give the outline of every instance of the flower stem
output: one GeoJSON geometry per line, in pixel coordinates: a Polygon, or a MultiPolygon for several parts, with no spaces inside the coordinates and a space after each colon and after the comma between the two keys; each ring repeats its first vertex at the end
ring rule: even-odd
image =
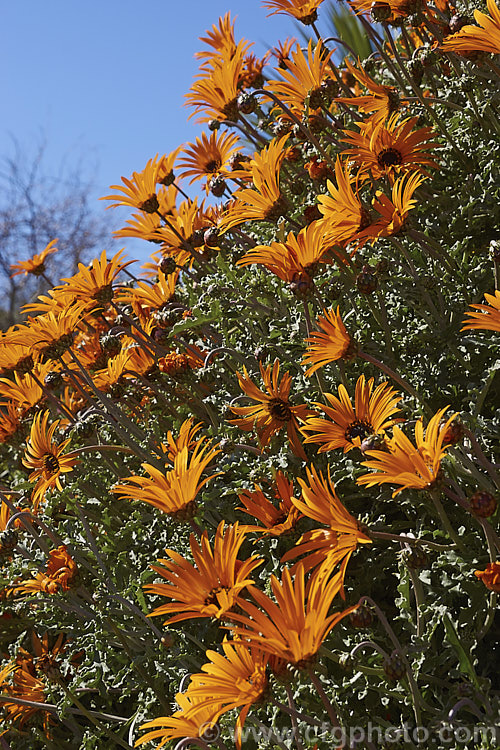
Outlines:
{"type": "Polygon", "coordinates": [[[424,410],[430,414],[431,412],[430,408],[420,394],[405,380],[389,367],[376,358],[361,351],[359,351],[358,356],[376,366],[384,372],[396,382],[414,398],[424,406],[424,410]]]}
{"type": "Polygon", "coordinates": [[[313,670],[314,669],[308,669],[308,674],[320,697],[329,717],[333,727],[339,728],[340,726],[336,711],[326,694],[320,680],[313,670]]]}

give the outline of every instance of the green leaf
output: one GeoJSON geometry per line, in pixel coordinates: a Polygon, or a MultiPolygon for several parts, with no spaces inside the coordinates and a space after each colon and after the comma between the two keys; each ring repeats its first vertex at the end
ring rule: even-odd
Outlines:
{"type": "Polygon", "coordinates": [[[443,622],[449,642],[452,646],[458,657],[460,668],[463,672],[469,676],[474,686],[479,689],[478,679],[473,666],[470,654],[462,644],[460,640],[453,624],[447,612],[443,617],[443,622]]]}

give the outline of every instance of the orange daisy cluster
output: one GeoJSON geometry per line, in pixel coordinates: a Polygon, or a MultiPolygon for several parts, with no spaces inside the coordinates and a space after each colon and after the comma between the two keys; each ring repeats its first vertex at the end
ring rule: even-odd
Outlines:
{"type": "MultiPolygon", "coordinates": [[[[144,617],[164,618],[163,627],[181,626],[198,651],[181,651],[189,683],[179,686],[172,714],[146,721],[136,743],[219,745],[219,718],[236,711],[235,746],[241,748],[248,714],[262,710],[279,680],[289,705],[273,700],[272,711],[289,709],[292,729],[324,710],[309,693],[306,714],[293,705],[304,696],[302,680],[311,679],[333,728],[338,722],[323,658],[340,661],[335,649],[354,642],[350,660],[364,647],[374,647],[373,664],[363,669],[368,689],[381,672],[375,660],[384,653],[374,629],[373,641],[344,639],[341,628],[377,614],[388,644],[399,637],[378,605],[353,603],[371,589],[371,569],[380,543],[404,548],[396,561],[415,571],[424,544],[466,559],[467,552],[438,498],[443,489],[457,514],[464,510],[485,536],[490,563],[473,574],[492,593],[479,640],[487,633],[500,584],[499,542],[492,525],[496,500],[488,488],[474,492],[474,506],[460,486],[479,479],[490,489],[498,477],[473,430],[484,416],[471,410],[462,427],[424,380],[423,397],[398,371],[413,355],[392,338],[409,320],[430,330],[439,321],[439,342],[451,349],[455,313],[432,283],[438,274],[456,272],[456,297],[464,286],[455,257],[413,226],[417,207],[437,196],[442,109],[450,103],[458,120],[464,113],[465,85],[458,102],[439,100],[431,67],[451,77],[453,64],[465,65],[471,53],[499,53],[499,7],[487,0],[489,15],[475,11],[476,26],[466,23],[454,34],[449,3],[350,0],[349,7],[368,25],[367,13],[383,25],[369,36],[378,51],[364,61],[339,38],[339,50],[320,38],[315,22],[324,0],[263,0],[269,15],[283,14],[311,28],[319,41],[284,40],[259,59],[246,39],[236,40],[234,21],[228,12],[201,37],[198,72],[185,101],[208,131],[164,155],[155,155],[102,199],[133,212],[114,236],[144,239],[155,247],[136,278],[122,249],[109,258],[105,250],[52,287],[45,272],[57,239],[31,258],[11,264],[12,276],[39,286],[20,319],[0,334],[0,444],[3,460],[0,512],[0,561],[8,573],[1,598],[42,621],[47,599],[69,615],[110,629],[109,651],[119,651],[153,687],[156,677],[146,673],[139,654],[144,621],[166,650],[175,637],[144,617]],[[426,540],[427,510],[418,516],[419,540],[410,531],[413,515],[403,513],[407,490],[433,502],[438,518],[426,540]],[[136,571],[141,557],[128,548],[143,530],[147,544],[169,544],[157,563],[136,571]],[[49,557],[32,577],[20,576],[19,555],[36,564],[37,546],[49,557]],[[122,607],[138,626],[137,634],[114,620],[122,607]],[[415,295],[393,302],[408,279],[415,295]],[[454,544],[440,544],[444,532],[454,544]],[[272,55],[277,67],[267,73],[272,55]]],[[[51,674],[69,702],[58,730],[89,718],[97,736],[129,746],[135,726],[127,726],[129,741],[105,725],[123,718],[95,710],[100,692],[80,696],[57,670],[64,635],[49,649],[49,634],[36,639],[33,657],[20,649],[13,664],[1,635],[0,646],[9,663],[0,668],[5,725],[27,732],[33,716],[43,716],[45,731],[60,705],[45,706],[51,674]]],[[[412,572],[405,582],[406,612],[395,630],[413,629],[419,645],[426,639],[430,607],[420,606],[425,579],[412,572]],[[415,624],[406,616],[415,604],[415,624]]],[[[383,669],[391,682],[406,675],[416,714],[427,709],[419,694],[421,675],[408,665],[415,645],[384,657],[383,669]]],[[[462,330],[500,331],[500,291],[466,311],[462,330]]],[[[444,164],[461,134],[458,126],[445,136],[444,164]]],[[[494,378],[494,367],[486,374],[478,402],[482,407],[494,378]]],[[[458,666],[476,680],[473,668],[461,654],[458,666]]],[[[494,101],[480,111],[483,120],[493,112],[494,101]]],[[[458,356],[468,368],[464,338],[458,356]]],[[[489,60],[488,75],[497,75],[495,61],[489,60]]]]}

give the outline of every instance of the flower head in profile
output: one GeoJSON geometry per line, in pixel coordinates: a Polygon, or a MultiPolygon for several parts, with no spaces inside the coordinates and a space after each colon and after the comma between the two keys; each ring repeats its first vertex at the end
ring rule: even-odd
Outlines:
{"type": "Polygon", "coordinates": [[[26,342],[30,344],[39,355],[43,361],[57,359],[65,353],[71,346],[73,342],[75,331],[82,323],[85,313],[86,304],[79,302],[58,312],[50,311],[32,318],[28,318],[27,324],[19,327],[20,335],[24,334],[26,342]]]}
{"type": "Polygon", "coordinates": [[[186,713],[186,718],[190,718],[203,708],[215,708],[216,712],[212,720],[216,720],[224,713],[237,708],[241,709],[235,728],[235,744],[238,750],[241,746],[241,729],[252,705],[260,703],[265,699],[268,682],[266,674],[267,657],[262,650],[240,640],[229,641],[225,640],[222,644],[224,655],[212,650],[207,650],[206,655],[210,660],[201,667],[202,672],[192,675],[186,694],[193,703],[193,708],[186,713]]]}
{"type": "Polygon", "coordinates": [[[272,242],[268,245],[259,245],[251,249],[235,265],[242,266],[253,264],[262,265],[282,280],[291,283],[302,283],[308,288],[325,254],[331,247],[329,237],[319,222],[314,222],[296,235],[291,231],[284,242],[272,242]]]}
{"type": "Polygon", "coordinates": [[[157,194],[157,186],[160,167],[157,157],[149,160],[144,168],[141,172],[133,172],[131,178],[121,177],[123,185],[110,185],[111,189],[119,191],[120,192],[100,198],[100,200],[112,200],[116,202],[110,205],[110,207],[123,206],[131,206],[147,213],[155,213],[159,208],[159,204],[157,194]]]}
{"type": "Polygon", "coordinates": [[[302,499],[293,498],[292,502],[303,515],[325,526],[308,531],[299,539],[298,543],[283,556],[282,561],[287,562],[300,556],[307,555],[292,567],[292,574],[300,565],[306,572],[318,567],[318,575],[329,577],[339,563],[340,589],[341,596],[344,598],[343,584],[347,565],[351,556],[359,544],[371,543],[370,538],[362,531],[359,523],[344,507],[337,495],[328,469],[327,479],[313,466],[306,471],[307,482],[299,478],[298,481],[302,489],[302,499]]]}
{"type": "Polygon", "coordinates": [[[27,659],[19,654],[14,663],[9,663],[0,670],[0,692],[11,697],[12,701],[2,701],[2,707],[5,712],[4,722],[6,726],[14,725],[20,730],[36,716],[42,714],[44,730],[47,734],[50,713],[37,705],[46,703],[45,682],[37,676],[35,667],[32,659],[27,659]],[[30,705],[23,704],[18,701],[28,701],[30,705]]]}
{"type": "Polygon", "coordinates": [[[489,16],[478,10],[474,10],[474,17],[477,25],[467,25],[461,28],[460,31],[447,37],[442,43],[442,48],[446,51],[451,51],[461,53],[466,53],[480,51],[491,54],[500,54],[500,9],[493,0],[486,0],[487,8],[490,14],[489,16]]]}
{"type": "Polygon", "coordinates": [[[56,252],[58,248],[56,246],[58,239],[56,238],[47,244],[47,245],[41,253],[33,255],[28,261],[18,261],[9,267],[15,271],[11,276],[13,277],[20,274],[29,275],[40,276],[44,274],[46,269],[46,264],[45,262],[48,256],[56,252]]]}
{"type": "MultiPolygon", "coordinates": [[[[285,68],[279,70],[283,80],[271,80],[266,83],[265,88],[280,99],[291,111],[296,117],[301,118],[307,108],[307,113],[319,111],[322,105],[328,102],[328,95],[325,96],[325,82],[331,81],[330,59],[334,51],[328,51],[321,42],[314,46],[310,39],[306,55],[299,46],[290,50],[290,57],[285,63],[285,68]]],[[[288,115],[284,113],[282,117],[288,120],[288,115]]]]}
{"type": "Polygon", "coordinates": [[[415,443],[414,445],[398,426],[393,426],[393,438],[386,440],[387,450],[374,450],[365,452],[371,459],[362,464],[368,468],[376,471],[358,477],[357,484],[369,487],[386,483],[399,485],[393,493],[393,498],[405,489],[433,490],[440,478],[441,462],[446,453],[446,445],[444,441],[449,426],[456,417],[456,412],[442,425],[441,421],[448,407],[444,407],[433,416],[424,431],[423,420],[419,419],[415,426],[415,443]]]}
{"type": "Polygon", "coordinates": [[[7,595],[11,595],[30,594],[38,591],[52,595],[59,593],[60,590],[64,591],[68,591],[77,572],[77,566],[64,544],[50,551],[45,571],[38,572],[36,577],[32,579],[16,583],[13,587],[7,589],[7,595]]]}
{"type": "Polygon", "coordinates": [[[365,380],[365,376],[361,375],[356,383],[354,409],[346,388],[341,384],[338,388],[339,398],[325,392],[329,407],[318,403],[313,404],[323,411],[327,418],[312,417],[307,420],[301,429],[302,433],[310,433],[304,442],[320,444],[319,452],[325,452],[343,447],[345,454],[355,447],[359,447],[366,438],[372,435],[381,434],[398,420],[393,418],[402,397],[386,382],[380,384],[373,390],[374,379],[365,380]]]}
{"type": "Polygon", "coordinates": [[[37,356],[30,344],[26,342],[25,331],[25,327],[12,326],[6,332],[0,335],[0,374],[9,377],[14,373],[25,374],[31,371],[36,360],[37,356]]]}
{"type": "Polygon", "coordinates": [[[0,406],[8,406],[9,401],[13,403],[19,411],[20,416],[24,416],[31,409],[39,404],[42,400],[44,396],[42,386],[38,383],[43,382],[48,373],[57,370],[57,368],[53,368],[50,362],[44,365],[34,365],[32,374],[31,372],[21,375],[15,372],[13,379],[5,378],[0,378],[0,406]]]}
{"type": "Polygon", "coordinates": [[[223,705],[215,703],[207,706],[203,704],[203,698],[195,698],[188,693],[178,693],[175,699],[179,708],[171,716],[159,717],[140,726],[139,730],[151,730],[138,739],[135,743],[135,748],[146,742],[151,742],[155,740],[161,740],[157,747],[158,749],[163,747],[172,740],[177,739],[191,738],[210,739],[210,727],[215,724],[214,717],[219,715],[223,705]]]}
{"type": "Polygon", "coordinates": [[[284,14],[289,15],[305,25],[309,25],[313,23],[317,20],[317,11],[323,0],[264,0],[263,7],[271,10],[270,16],[277,14],[284,14]]]}
{"type": "Polygon", "coordinates": [[[371,121],[374,128],[381,125],[398,109],[399,103],[399,95],[394,87],[380,84],[375,81],[368,75],[363,67],[359,58],[357,67],[352,64],[346,56],[345,63],[348,71],[358,83],[367,88],[370,94],[351,97],[338,97],[334,101],[357,107],[360,112],[371,115],[371,121]]]}
{"type": "Polygon", "coordinates": [[[374,237],[387,237],[396,235],[404,231],[407,224],[409,212],[414,209],[417,204],[417,199],[413,197],[414,193],[427,177],[417,171],[409,174],[403,174],[394,181],[390,199],[380,191],[376,191],[376,196],[373,200],[373,206],[380,216],[365,232],[374,237]]]}
{"type": "Polygon", "coordinates": [[[237,373],[239,384],[244,393],[257,403],[253,405],[242,407],[230,406],[231,410],[241,418],[229,421],[242,429],[248,431],[256,430],[263,449],[269,442],[271,437],[286,427],[288,437],[294,453],[305,460],[306,457],[298,437],[299,421],[303,422],[313,412],[304,405],[293,406],[289,399],[292,379],[289,373],[284,373],[280,383],[279,377],[280,365],[276,358],[273,365],[269,365],[265,368],[259,363],[261,376],[265,387],[265,391],[258,388],[251,379],[245,367],[243,369],[243,375],[237,373]]]}
{"type": "Polygon", "coordinates": [[[235,194],[235,203],[226,217],[222,217],[219,226],[221,232],[226,231],[246,221],[259,220],[274,222],[287,211],[287,204],[280,190],[280,173],[281,165],[286,154],[285,144],[289,136],[287,135],[273,141],[259,152],[255,152],[249,166],[250,173],[254,188],[239,188],[235,194]]]}
{"type": "Polygon", "coordinates": [[[190,116],[190,118],[197,114],[202,114],[196,122],[207,122],[214,118],[224,121],[236,121],[239,117],[239,113],[237,99],[240,92],[239,84],[244,71],[245,61],[244,57],[248,46],[248,42],[241,41],[229,55],[227,50],[223,56],[212,56],[207,63],[202,65],[201,70],[185,97],[187,106],[194,107],[194,111],[190,116]]]}
{"type": "Polygon", "coordinates": [[[302,361],[302,365],[311,365],[306,371],[306,376],[310,376],[319,368],[329,363],[343,358],[348,359],[356,356],[357,348],[355,342],[347,332],[337,306],[337,311],[323,309],[323,315],[317,319],[317,324],[322,331],[312,331],[306,342],[308,346],[302,361]]]}
{"type": "Polygon", "coordinates": [[[177,438],[171,430],[168,430],[166,438],[166,444],[161,444],[162,449],[168,457],[169,460],[173,463],[176,456],[186,447],[190,452],[197,446],[206,441],[206,437],[198,435],[203,425],[202,421],[195,424],[193,418],[189,418],[181,424],[177,438]]]}
{"type": "Polygon", "coordinates": [[[330,631],[355,607],[333,614],[329,614],[331,606],[341,587],[341,576],[337,574],[329,579],[325,576],[312,576],[305,584],[305,574],[303,566],[298,566],[293,580],[290,572],[286,567],[283,571],[281,582],[273,573],[270,579],[271,587],[275,600],[252,585],[249,591],[255,603],[245,600],[240,603],[245,615],[235,614],[233,619],[244,627],[231,627],[234,633],[249,640],[265,653],[281,659],[299,668],[306,668],[314,662],[319,648],[330,631]]]}
{"type": "Polygon", "coordinates": [[[64,279],[66,291],[72,294],[76,300],[89,303],[95,307],[95,303],[105,306],[112,300],[114,295],[113,282],[122,270],[135,261],[133,260],[123,262],[123,250],[116,253],[110,261],[107,260],[106,251],[103,250],[99,259],[95,258],[88,266],[81,263],[78,264],[78,272],[71,277],[64,279]]]}
{"type": "Polygon", "coordinates": [[[240,593],[254,582],[249,576],[253,569],[263,562],[259,557],[253,556],[243,561],[237,559],[238,553],[245,539],[245,532],[237,524],[225,527],[225,522],[221,521],[217,529],[212,549],[206,530],[198,543],[194,534],[190,534],[190,544],[194,565],[173,550],[166,550],[169,559],[158,559],[159,565],[152,565],[152,569],[168,582],[151,584],[144,587],[146,592],[170,599],[169,603],[161,605],[151,612],[151,616],[172,615],[163,624],[168,624],[194,618],[209,617],[217,619],[225,618],[239,600],[240,593]]]}
{"type": "Polygon", "coordinates": [[[496,290],[494,295],[485,293],[485,298],[488,304],[481,304],[471,305],[471,307],[479,312],[468,311],[466,314],[469,319],[463,320],[464,324],[461,330],[471,330],[476,329],[491,330],[496,332],[500,332],[500,290],[496,290]]]}
{"type": "Polygon", "coordinates": [[[370,224],[370,216],[359,197],[358,192],[352,187],[355,181],[351,174],[348,163],[343,164],[337,156],[335,167],[336,186],[330,179],[327,183],[328,194],[318,195],[318,208],[324,218],[320,225],[325,235],[332,243],[343,245],[354,243],[361,245],[369,233],[364,231],[370,224]]]}
{"type": "Polygon", "coordinates": [[[474,574],[477,578],[481,580],[486,587],[492,591],[500,593],[500,562],[489,562],[484,571],[477,570],[474,574]]]}
{"type": "Polygon", "coordinates": [[[220,56],[223,59],[228,60],[233,57],[237,47],[234,28],[235,20],[231,20],[231,15],[228,11],[224,16],[219,17],[218,25],[213,24],[211,29],[207,30],[205,37],[199,37],[200,41],[207,45],[210,49],[195,53],[195,58],[209,61],[214,57],[220,56]]]}
{"type": "Polygon", "coordinates": [[[288,37],[283,41],[278,41],[276,46],[271,49],[271,54],[276,58],[279,69],[286,69],[288,63],[291,59],[291,55],[292,51],[296,50],[298,45],[297,39],[294,37],[288,37]]]}
{"type": "Polygon", "coordinates": [[[62,491],[61,475],[71,471],[78,462],[76,458],[64,454],[70,442],[70,438],[59,443],[54,439],[54,435],[59,426],[60,420],[56,420],[49,427],[48,422],[50,415],[49,411],[37,413],[33,421],[24,457],[22,461],[23,465],[30,469],[29,481],[37,481],[32,498],[35,511],[43,499],[46,491],[54,487],[62,491]]]}
{"type": "Polygon", "coordinates": [[[137,316],[143,325],[147,323],[154,311],[159,310],[169,302],[173,296],[175,292],[178,275],[177,271],[166,275],[159,269],[156,283],[152,284],[142,280],[138,281],[134,287],[124,287],[119,290],[117,297],[120,304],[126,305],[130,305],[137,316]]]}
{"type": "Polygon", "coordinates": [[[134,500],[141,500],[155,507],[178,520],[185,520],[193,517],[196,510],[195,498],[202,487],[219,473],[215,473],[205,478],[201,478],[204,471],[220,451],[208,441],[199,442],[191,453],[186,446],[175,455],[172,468],[162,471],[155,466],[147,463],[141,464],[150,477],[131,476],[126,478],[123,483],[115,485],[112,491],[118,494],[123,498],[134,500]]]}
{"type": "Polygon", "coordinates": [[[294,493],[293,482],[287,479],[282,472],[278,470],[274,484],[275,498],[278,502],[278,506],[266,497],[261,487],[256,484],[254,490],[241,490],[238,494],[239,500],[245,505],[240,510],[260,521],[262,525],[248,525],[244,527],[245,531],[258,531],[263,536],[279,536],[290,533],[295,527],[302,515],[295,506],[292,501],[294,493]]]}

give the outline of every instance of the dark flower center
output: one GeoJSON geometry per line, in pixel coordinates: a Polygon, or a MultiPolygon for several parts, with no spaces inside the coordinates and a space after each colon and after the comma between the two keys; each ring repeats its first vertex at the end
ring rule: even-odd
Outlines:
{"type": "Polygon", "coordinates": [[[372,223],[372,219],[370,213],[363,207],[360,212],[360,222],[358,227],[358,231],[362,231],[368,227],[372,223]]]}
{"type": "Polygon", "coordinates": [[[356,420],[350,424],[345,431],[345,436],[346,440],[352,442],[353,439],[358,437],[363,440],[374,432],[372,425],[368,422],[364,420],[356,420]]]}
{"type": "Polygon", "coordinates": [[[108,303],[112,300],[113,296],[113,289],[112,284],[108,284],[101,287],[94,293],[93,297],[97,302],[104,303],[108,303]]]}
{"type": "Polygon", "coordinates": [[[388,148],[383,150],[378,154],[377,159],[378,163],[381,168],[385,168],[394,166],[398,165],[402,163],[403,159],[401,152],[396,149],[392,148],[388,148]]]}
{"type": "Polygon", "coordinates": [[[267,210],[264,214],[263,218],[268,221],[275,222],[282,216],[287,212],[288,206],[287,202],[284,196],[280,196],[267,210]]]}
{"type": "Polygon", "coordinates": [[[268,403],[268,411],[276,420],[285,422],[291,420],[292,413],[290,408],[289,403],[277,398],[273,398],[268,403]]]}
{"type": "Polygon", "coordinates": [[[213,159],[205,164],[205,171],[208,173],[213,173],[217,172],[220,168],[222,164],[220,160],[218,159],[213,159]]]}
{"type": "Polygon", "coordinates": [[[239,109],[237,99],[236,97],[229,102],[225,103],[220,112],[225,116],[226,119],[233,121],[237,121],[239,117],[239,109]]]}
{"type": "Polygon", "coordinates": [[[59,471],[60,466],[58,458],[52,453],[47,453],[42,457],[43,468],[46,469],[52,473],[59,471]]]}
{"type": "Polygon", "coordinates": [[[139,205],[139,209],[149,214],[154,213],[159,209],[159,205],[158,198],[154,192],[150,197],[139,205]]]}
{"type": "Polygon", "coordinates": [[[209,594],[204,601],[205,606],[214,605],[218,605],[217,593],[218,594],[223,591],[229,592],[231,588],[227,587],[220,586],[211,590],[209,594]]]}

